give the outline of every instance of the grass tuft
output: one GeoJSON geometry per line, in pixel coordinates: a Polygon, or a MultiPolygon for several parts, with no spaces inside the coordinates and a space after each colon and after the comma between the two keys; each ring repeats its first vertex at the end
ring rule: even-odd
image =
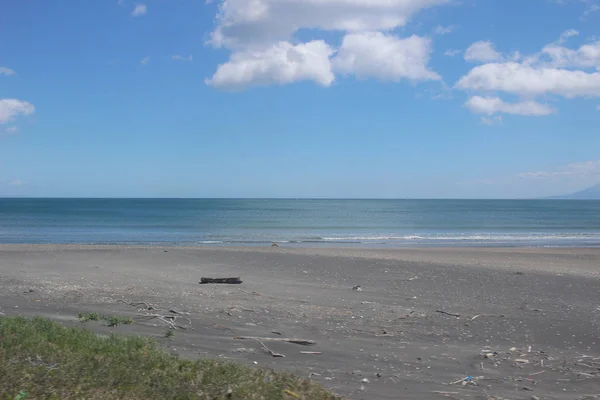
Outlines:
{"type": "Polygon", "coordinates": [[[129,324],[133,323],[133,319],[129,317],[118,316],[114,316],[102,315],[94,312],[90,313],[84,313],[80,312],[78,315],[79,322],[98,321],[103,320],[107,322],[109,326],[117,326],[121,324],[129,324]]]}
{"type": "Polygon", "coordinates": [[[307,380],[298,378],[286,373],[281,373],[211,360],[189,361],[180,359],[158,349],[154,341],[144,338],[112,335],[107,338],[101,338],[93,333],[77,328],[67,328],[42,318],[0,317],[0,400],[22,399],[25,394],[28,398],[59,399],[86,399],[90,400],[109,399],[222,399],[294,399],[331,400],[339,398],[307,380]]]}

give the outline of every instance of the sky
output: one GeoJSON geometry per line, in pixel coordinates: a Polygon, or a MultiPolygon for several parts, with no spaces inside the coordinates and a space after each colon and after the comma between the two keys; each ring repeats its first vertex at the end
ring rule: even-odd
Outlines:
{"type": "Polygon", "coordinates": [[[320,197],[349,198],[524,198],[564,194],[600,183],[600,0],[140,0],[56,0],[0,1],[0,196],[75,197],[320,197]]]}

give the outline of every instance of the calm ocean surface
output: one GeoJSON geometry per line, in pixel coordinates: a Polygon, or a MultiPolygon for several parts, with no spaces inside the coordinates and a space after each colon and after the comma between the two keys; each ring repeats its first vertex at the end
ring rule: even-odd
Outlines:
{"type": "Polygon", "coordinates": [[[172,244],[183,245],[262,245],[274,242],[302,245],[394,246],[600,246],[600,201],[504,200],[237,200],[187,199],[24,199],[0,198],[0,243],[172,244]]]}

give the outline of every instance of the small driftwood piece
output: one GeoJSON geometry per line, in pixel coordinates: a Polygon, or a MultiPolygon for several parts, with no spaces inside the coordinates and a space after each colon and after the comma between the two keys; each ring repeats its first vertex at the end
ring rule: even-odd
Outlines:
{"type": "Polygon", "coordinates": [[[143,310],[152,311],[161,311],[161,310],[150,304],[145,302],[134,302],[128,303],[122,300],[117,300],[117,302],[126,304],[127,305],[134,307],[144,306],[143,310]]]}
{"type": "Polygon", "coordinates": [[[202,277],[199,283],[202,284],[240,284],[243,282],[240,277],[224,278],[212,278],[202,277]]]}
{"type": "Polygon", "coordinates": [[[241,336],[237,336],[233,339],[244,340],[252,340],[263,341],[282,342],[286,342],[306,346],[311,346],[316,344],[316,342],[312,340],[308,340],[291,338],[277,338],[261,337],[241,336]]]}
{"type": "Polygon", "coordinates": [[[458,317],[456,318],[460,317],[460,314],[455,314],[451,313],[441,310],[436,310],[437,313],[439,313],[451,316],[458,317]]]}
{"type": "Polygon", "coordinates": [[[260,343],[263,349],[264,350],[272,356],[275,357],[282,358],[286,356],[283,354],[278,353],[274,352],[267,347],[263,342],[263,341],[257,338],[256,340],[260,343]]]}

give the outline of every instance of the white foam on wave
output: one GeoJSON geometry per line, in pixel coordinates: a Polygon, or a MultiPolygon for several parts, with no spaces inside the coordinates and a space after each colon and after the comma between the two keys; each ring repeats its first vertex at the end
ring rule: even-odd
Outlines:
{"type": "Polygon", "coordinates": [[[393,236],[359,236],[337,237],[326,237],[320,238],[324,241],[401,241],[405,240],[409,241],[414,240],[434,241],[438,240],[443,241],[530,241],[553,240],[579,240],[583,239],[600,240],[600,235],[578,234],[563,235],[559,234],[522,235],[516,234],[512,235],[508,234],[490,234],[486,235],[415,235],[393,236]]]}

